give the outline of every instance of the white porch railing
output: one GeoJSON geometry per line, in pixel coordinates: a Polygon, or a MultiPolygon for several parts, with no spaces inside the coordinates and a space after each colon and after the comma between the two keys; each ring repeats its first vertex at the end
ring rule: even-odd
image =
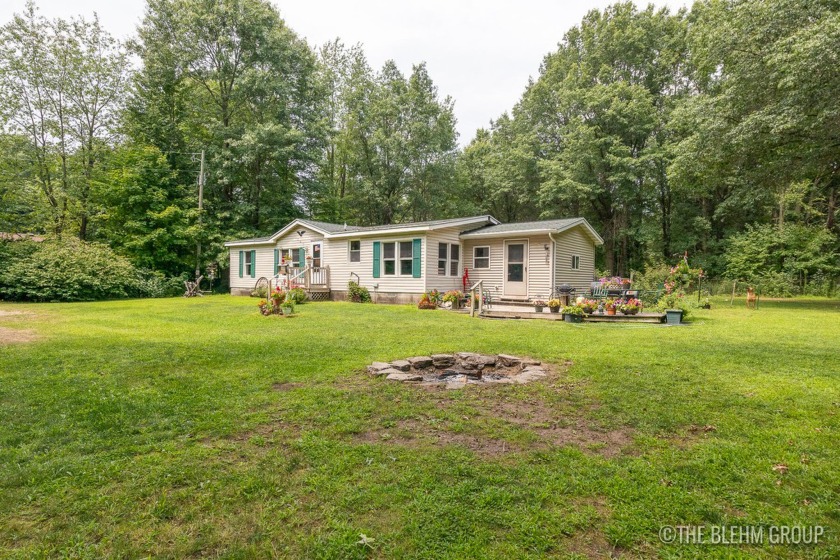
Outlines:
{"type": "Polygon", "coordinates": [[[470,291],[470,299],[469,303],[470,309],[470,315],[471,317],[475,316],[475,312],[476,290],[478,291],[478,313],[480,316],[483,312],[484,301],[483,292],[483,280],[479,280],[478,282],[471,286],[470,291]]]}

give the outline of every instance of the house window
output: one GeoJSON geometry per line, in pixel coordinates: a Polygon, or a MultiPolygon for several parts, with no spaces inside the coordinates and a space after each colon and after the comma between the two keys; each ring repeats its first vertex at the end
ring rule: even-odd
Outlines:
{"type": "Polygon", "coordinates": [[[252,268],[254,263],[252,263],[252,251],[244,251],[245,274],[247,276],[253,276],[252,268]]]}
{"type": "Polygon", "coordinates": [[[444,243],[439,243],[438,268],[438,275],[446,275],[448,256],[448,244],[444,243]]]}
{"type": "Polygon", "coordinates": [[[300,261],[300,248],[294,249],[286,249],[282,250],[283,260],[285,264],[294,266],[298,266],[300,261]]]}
{"type": "Polygon", "coordinates": [[[490,269],[490,250],[489,245],[485,247],[474,247],[474,256],[473,269],[490,269]]]}
{"type": "Polygon", "coordinates": [[[383,270],[384,275],[396,275],[396,243],[392,242],[387,242],[382,244],[383,254],[384,272],[383,270]]]}
{"type": "Polygon", "coordinates": [[[450,276],[459,276],[460,258],[460,246],[456,244],[452,244],[450,247],[450,276]]]}
{"type": "Polygon", "coordinates": [[[349,242],[349,262],[360,262],[361,258],[361,244],[360,240],[353,240],[349,242]]]}
{"type": "Polygon", "coordinates": [[[413,271],[413,253],[412,242],[408,241],[403,241],[399,243],[400,257],[400,275],[406,275],[411,276],[413,271]]]}
{"type": "Polygon", "coordinates": [[[574,270],[579,270],[580,268],[580,256],[572,256],[571,269],[574,270]]]}

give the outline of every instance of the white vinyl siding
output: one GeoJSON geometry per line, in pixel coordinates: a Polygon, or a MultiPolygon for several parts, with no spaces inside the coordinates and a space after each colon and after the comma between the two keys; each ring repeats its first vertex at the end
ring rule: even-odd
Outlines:
{"type": "Polygon", "coordinates": [[[351,262],[348,255],[348,239],[324,239],[322,250],[323,265],[330,267],[330,290],[346,291],[348,283],[351,279],[351,273],[357,274],[361,285],[374,292],[374,285],[378,285],[377,293],[394,293],[421,294],[425,292],[427,251],[428,242],[424,233],[413,233],[396,236],[363,237],[359,241],[359,262],[351,262]],[[384,243],[406,241],[411,242],[417,238],[421,239],[421,278],[415,278],[410,274],[406,276],[396,275],[385,275],[381,273],[384,268],[384,243]],[[380,242],[380,278],[373,278],[373,243],[376,241],[380,242]]]}
{"type": "Polygon", "coordinates": [[[427,236],[428,242],[424,251],[427,265],[424,266],[424,273],[427,278],[426,283],[426,291],[436,289],[442,292],[453,290],[462,290],[463,262],[465,251],[460,235],[464,228],[459,227],[455,228],[444,228],[429,232],[427,236]],[[446,274],[439,274],[439,244],[447,244],[447,258],[445,270],[446,274]],[[460,256],[456,273],[452,275],[452,269],[450,255],[452,245],[461,245],[459,252],[460,256]]]}
{"type": "Polygon", "coordinates": [[[489,252],[489,269],[469,268],[470,283],[474,283],[480,280],[484,280],[484,287],[492,292],[496,298],[504,297],[504,246],[505,240],[520,240],[527,241],[528,247],[527,282],[527,298],[532,299],[540,299],[547,300],[551,292],[551,241],[548,235],[518,236],[512,233],[508,238],[472,239],[464,240],[464,253],[473,255],[475,247],[487,247],[489,252]],[[545,248],[547,244],[549,248],[547,252],[545,248]]]}
{"type": "Polygon", "coordinates": [[[253,289],[257,281],[262,277],[269,277],[272,275],[273,261],[273,246],[269,245],[256,245],[252,246],[230,247],[230,288],[242,288],[253,289]],[[240,252],[246,253],[252,250],[256,252],[255,273],[253,279],[247,272],[243,265],[243,277],[239,278],[239,260],[240,252]]]}

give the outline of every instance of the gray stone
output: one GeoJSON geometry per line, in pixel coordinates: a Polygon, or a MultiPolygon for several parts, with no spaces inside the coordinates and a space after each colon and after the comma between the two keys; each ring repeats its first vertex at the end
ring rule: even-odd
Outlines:
{"type": "Polygon", "coordinates": [[[396,369],[402,371],[409,371],[412,365],[409,361],[405,360],[397,360],[392,362],[391,361],[391,366],[396,369]]]}
{"type": "Polygon", "coordinates": [[[455,354],[458,359],[465,360],[473,356],[477,356],[478,354],[470,352],[459,352],[455,354]]]}
{"type": "Polygon", "coordinates": [[[470,370],[466,369],[456,366],[447,368],[439,372],[438,376],[442,378],[453,377],[457,376],[474,377],[480,377],[481,373],[476,370],[470,370]]]}
{"type": "Polygon", "coordinates": [[[464,363],[473,365],[479,368],[495,366],[497,359],[496,355],[475,355],[468,357],[464,363]]]}
{"type": "Polygon", "coordinates": [[[380,362],[374,362],[368,366],[367,365],[367,370],[369,374],[374,375],[381,375],[383,370],[391,368],[391,364],[380,362]]]}
{"type": "Polygon", "coordinates": [[[521,359],[520,364],[521,369],[523,370],[530,366],[540,366],[541,362],[537,360],[529,359],[521,359]]]}
{"type": "Polygon", "coordinates": [[[386,378],[387,380],[407,382],[423,381],[423,376],[419,374],[401,372],[396,370],[392,372],[394,373],[389,373],[386,378]]]}
{"type": "Polygon", "coordinates": [[[522,361],[519,357],[510,355],[503,354],[499,354],[498,359],[504,367],[510,367],[518,364],[522,361]]]}
{"type": "Polygon", "coordinates": [[[517,375],[511,378],[515,383],[523,384],[538,380],[544,378],[546,375],[542,368],[531,368],[524,370],[517,375]]]}
{"type": "Polygon", "coordinates": [[[419,356],[417,357],[408,358],[407,360],[414,368],[419,369],[433,366],[433,361],[431,357],[427,356],[419,356]]]}
{"type": "Polygon", "coordinates": [[[455,364],[455,357],[450,354],[432,354],[431,358],[435,367],[440,368],[444,368],[449,367],[455,364]]]}

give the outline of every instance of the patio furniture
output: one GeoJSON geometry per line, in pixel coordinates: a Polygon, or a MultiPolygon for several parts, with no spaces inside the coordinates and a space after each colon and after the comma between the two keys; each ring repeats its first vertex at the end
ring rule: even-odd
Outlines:
{"type": "Polygon", "coordinates": [[[606,299],[608,296],[608,291],[606,288],[600,287],[593,287],[591,291],[590,297],[597,300],[606,299]]]}

